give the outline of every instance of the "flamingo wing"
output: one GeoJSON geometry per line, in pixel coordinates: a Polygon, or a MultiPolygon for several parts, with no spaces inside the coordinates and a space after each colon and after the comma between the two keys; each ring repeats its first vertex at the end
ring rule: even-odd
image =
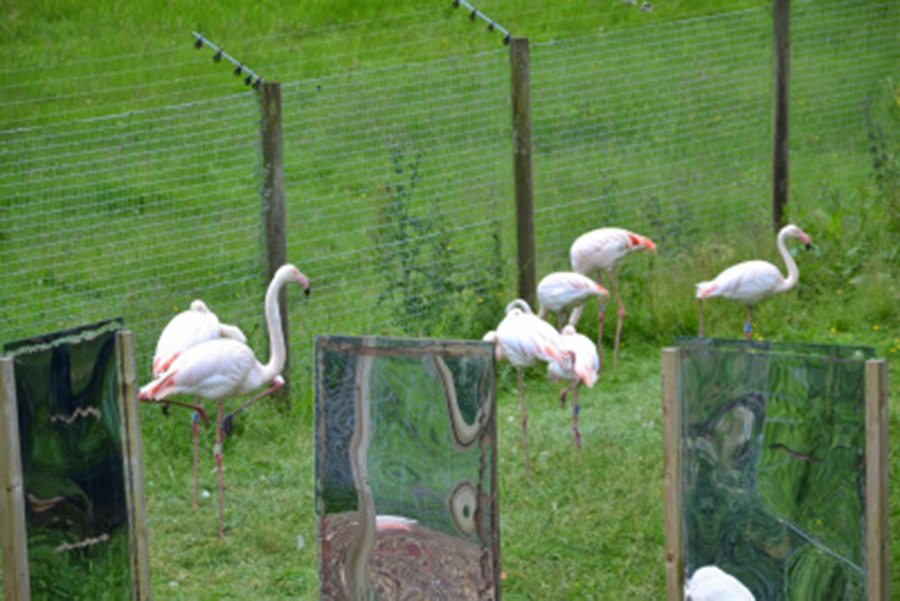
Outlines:
{"type": "Polygon", "coordinates": [[[629,253],[636,250],[656,250],[655,245],[650,239],[621,228],[608,227],[593,230],[584,234],[575,240],[570,249],[570,259],[573,270],[579,273],[586,274],[598,269],[610,270],[616,262],[629,253]]]}
{"type": "Polygon", "coordinates": [[[503,355],[514,365],[522,367],[532,364],[536,360],[550,362],[563,356],[563,352],[560,341],[560,336],[553,327],[541,319],[531,314],[513,312],[506,317],[497,328],[496,332],[498,341],[502,348],[503,355]]]}
{"type": "Polygon", "coordinates": [[[698,284],[698,298],[702,298],[720,296],[724,298],[752,305],[777,292],[784,279],[782,275],[774,265],[765,261],[756,260],[740,263],[728,268],[722,272],[712,281],[698,284]]]}
{"type": "Polygon", "coordinates": [[[548,275],[542,279],[537,288],[537,294],[540,305],[545,308],[554,311],[558,311],[576,305],[582,304],[592,297],[608,296],[608,292],[604,288],[588,277],[576,272],[556,272],[548,275]]]}
{"type": "Polygon", "coordinates": [[[172,363],[166,371],[142,389],[141,395],[157,399],[166,398],[171,395],[180,393],[196,395],[206,399],[219,399],[243,391],[245,382],[256,362],[253,352],[245,345],[232,339],[215,339],[194,346],[180,354],[172,363]]]}

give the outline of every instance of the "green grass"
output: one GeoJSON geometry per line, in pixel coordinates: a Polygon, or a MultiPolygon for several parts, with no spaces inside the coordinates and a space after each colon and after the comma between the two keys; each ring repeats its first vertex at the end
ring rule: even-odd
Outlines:
{"type": "MultiPolygon", "coordinates": [[[[263,339],[257,311],[262,296],[255,227],[257,185],[253,97],[229,97],[222,105],[247,122],[231,130],[205,112],[182,108],[136,129],[128,119],[71,125],[68,120],[243,92],[229,75],[186,47],[191,29],[199,29],[269,77],[289,82],[324,77],[326,93],[286,89],[285,98],[306,109],[287,133],[289,202],[307,193],[317,204],[288,212],[305,218],[288,242],[292,257],[347,252],[374,242],[368,233],[342,239],[316,238],[302,227],[340,201],[384,208],[393,171],[388,153],[354,156],[377,174],[352,172],[339,145],[354,142],[352,131],[332,148],[303,146],[313,125],[330,120],[328,75],[354,69],[367,73],[343,106],[349,116],[366,111],[365,82],[383,76],[365,69],[414,63],[421,72],[443,69],[452,77],[470,67],[428,60],[498,50],[500,42],[444,3],[404,0],[390,5],[368,1],[277,3],[78,3],[10,1],[0,5],[0,55],[4,63],[2,127],[44,124],[69,135],[68,156],[96,155],[100,175],[44,156],[53,186],[14,156],[16,132],[0,145],[1,176],[30,184],[0,198],[0,257],[10,265],[47,263],[25,293],[0,306],[1,323],[17,332],[38,321],[51,330],[84,321],[102,300],[126,295],[133,320],[161,323],[179,307],[186,282],[212,292],[206,299],[222,316],[235,315],[256,345],[263,339]],[[185,126],[176,143],[197,151],[188,162],[179,153],[159,156],[173,141],[159,132],[179,121],[199,122],[208,136],[228,142],[224,150],[212,148],[185,126]],[[132,155],[93,136],[104,127],[123,144],[154,156],[165,182],[144,174],[141,152],[132,155]],[[223,221],[246,221],[243,235],[222,241],[203,209],[220,208],[223,221]],[[50,222],[77,235],[58,244],[36,247],[49,222],[41,209],[52,212],[50,222]],[[128,279],[146,254],[155,266],[138,284],[128,279]],[[174,183],[188,177],[197,195],[185,202],[174,183]],[[164,268],[182,243],[193,251],[173,269],[164,268]],[[73,261],[69,272],[50,267],[57,256],[73,261]],[[73,210],[86,198],[97,212],[73,210]],[[115,286],[96,285],[110,270],[115,286]],[[101,215],[103,231],[91,228],[101,215]]],[[[501,559],[507,599],[642,599],[663,597],[663,555],[659,348],[697,329],[693,284],[746,257],[779,260],[765,219],[748,228],[743,220],[715,232],[688,229],[707,161],[724,156],[727,166],[715,184],[722,198],[767,196],[769,130],[737,119],[749,113],[765,120],[770,111],[766,55],[757,73],[735,73],[726,57],[702,55],[702,47],[620,48],[614,38],[585,38],[596,54],[635,53],[652,73],[671,72],[672,78],[631,87],[570,88],[571,98],[540,104],[541,79],[534,78],[535,115],[547,117],[535,131],[537,208],[601,196],[602,210],[591,204],[565,215],[549,215],[537,223],[541,271],[563,268],[570,234],[589,223],[611,222],[635,212],[648,222],[664,220],[666,253],[629,258],[618,273],[628,308],[620,370],[582,394],[583,450],[572,449],[569,412],[558,408],[557,390],[535,369],[527,383],[533,480],[524,481],[514,377],[505,367],[499,385],[501,559]],[[696,56],[708,76],[734,80],[726,100],[659,94],[660,84],[682,91],[678,57],[696,56]],[[632,194],[649,180],[674,183],[660,192],[675,203],[659,208],[650,194],[632,194]],[[596,132],[601,144],[587,138],[554,136],[561,125],[596,132]],[[620,129],[606,129],[605,113],[632,115],[620,129]]],[[[201,485],[213,494],[192,511],[189,417],[176,411],[167,419],[152,407],[142,410],[152,583],[157,598],[313,598],[317,597],[311,389],[294,389],[290,415],[265,402],[238,419],[237,433],[225,443],[227,540],[217,540],[212,431],[203,432],[201,485]]],[[[890,364],[892,472],[900,470],[900,314],[900,265],[896,151],[900,142],[896,75],[883,77],[873,97],[873,126],[860,125],[849,135],[831,122],[831,95],[800,76],[794,86],[790,217],[813,236],[814,250],[796,252],[802,282],[795,291],[767,301],[755,312],[757,338],[873,346],[890,364]]],[[[650,15],[618,2],[517,0],[475,4],[510,29],[537,42],[657,26],[682,18],[766,6],[759,1],[658,2],[650,15]]],[[[514,255],[514,236],[505,217],[498,239],[503,262],[484,271],[499,287],[455,292],[450,310],[408,325],[392,322],[386,333],[476,336],[494,324],[514,288],[508,258],[514,255]]],[[[328,316],[342,295],[355,293],[354,280],[378,270],[348,262],[344,273],[315,273],[314,283],[330,278],[307,302],[290,297],[292,320],[303,342],[324,331],[363,334],[376,319],[389,319],[395,307],[385,303],[364,314],[328,316]]],[[[434,151],[422,163],[428,185],[475,207],[486,191],[458,186],[459,173],[446,167],[459,148],[428,131],[428,124],[464,118],[425,103],[399,130],[400,141],[434,151]]],[[[501,184],[487,190],[494,208],[506,196],[510,170],[506,112],[493,118],[473,117],[473,133],[463,144],[501,184]]],[[[794,73],[848,72],[846,48],[795,45],[794,73]]],[[[706,303],[708,334],[737,338],[743,321],[743,308],[724,301],[706,303]]],[[[469,235],[450,240],[463,258],[490,254],[494,247],[469,235]]],[[[369,228],[376,210],[321,226],[335,232],[369,228]]],[[[592,65],[559,63],[552,74],[577,82],[592,65]]],[[[298,343],[295,375],[308,384],[310,350],[298,343]]],[[[891,531],[900,533],[900,487],[891,486],[891,531]]],[[[879,61],[848,69],[863,81],[893,52],[888,45],[879,61]]],[[[483,56],[474,64],[489,82],[496,66],[483,56]]],[[[862,23],[846,38],[856,46],[870,31],[862,23]]],[[[800,21],[793,27],[815,40],[815,25],[800,21]]],[[[580,329],[592,333],[597,322],[589,309],[580,329]]],[[[556,47],[533,51],[534,69],[556,47]]],[[[414,209],[433,217],[425,194],[414,209]]],[[[137,342],[145,356],[154,341],[147,335],[137,342]]],[[[900,545],[892,544],[892,565],[900,566],[900,545]]],[[[423,256],[438,246],[411,246],[423,256]]],[[[894,590],[900,590],[900,570],[894,569],[894,590]]],[[[448,81],[441,97],[458,93],[448,81]]],[[[482,91],[465,90],[477,105],[482,91]]]]}

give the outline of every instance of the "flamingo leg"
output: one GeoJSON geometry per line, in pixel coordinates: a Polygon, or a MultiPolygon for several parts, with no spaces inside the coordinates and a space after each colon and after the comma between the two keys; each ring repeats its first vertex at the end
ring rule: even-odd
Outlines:
{"type": "Polygon", "coordinates": [[[702,299],[698,299],[699,310],[698,325],[698,337],[704,337],[703,318],[703,304],[702,299]]]}
{"type": "Polygon", "coordinates": [[[747,319],[744,330],[745,339],[749,341],[752,339],[752,306],[748,304],[747,309],[747,319]]]}
{"type": "Polygon", "coordinates": [[[222,465],[223,461],[222,448],[223,436],[222,421],[223,403],[221,399],[217,401],[216,440],[214,448],[214,458],[217,470],[218,500],[219,536],[224,540],[224,494],[223,471],[222,465]]]}
{"type": "Polygon", "coordinates": [[[284,381],[279,377],[277,377],[271,386],[244,403],[237,408],[226,415],[222,423],[225,434],[230,434],[231,430],[231,423],[235,415],[243,411],[248,407],[262,398],[273,393],[284,386],[284,381]]]}
{"type": "Polygon", "coordinates": [[[523,437],[523,443],[526,475],[530,480],[530,469],[528,448],[527,427],[527,413],[524,392],[523,372],[521,367],[517,367],[517,380],[521,411],[521,426],[523,437]]]}
{"type": "MultiPolygon", "coordinates": [[[[602,335],[605,316],[605,304],[602,299],[598,299],[598,327],[597,342],[598,356],[600,363],[600,367],[597,373],[602,373],[602,335]]],[[[600,273],[598,273],[596,280],[598,284],[602,285],[600,273]]]]}
{"type": "Polygon", "coordinates": [[[199,459],[199,414],[195,411],[192,415],[193,458],[193,507],[196,511],[199,507],[199,490],[198,481],[199,459]]]}
{"type": "Polygon", "coordinates": [[[617,325],[614,346],[614,369],[617,369],[618,363],[618,354],[620,343],[621,333],[623,321],[626,313],[624,305],[618,290],[617,284],[612,270],[610,270],[609,274],[616,300],[618,309],[617,312],[617,325]]]}
{"type": "Polygon", "coordinates": [[[198,413],[205,425],[208,425],[209,421],[208,415],[200,404],[190,404],[168,399],[146,399],[139,402],[158,404],[162,404],[165,411],[169,405],[175,405],[191,409],[198,413]]]}
{"type": "Polygon", "coordinates": [[[580,411],[580,406],[578,400],[578,395],[580,387],[580,383],[574,382],[572,410],[572,428],[574,440],[576,448],[581,448],[581,437],[578,425],[578,418],[580,411]]]}

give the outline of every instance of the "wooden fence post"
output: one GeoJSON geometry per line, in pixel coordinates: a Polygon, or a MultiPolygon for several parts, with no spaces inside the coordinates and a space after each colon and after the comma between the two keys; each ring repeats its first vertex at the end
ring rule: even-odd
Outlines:
{"type": "MultiPolygon", "coordinates": [[[[284,176],[281,87],[279,82],[262,81],[259,88],[259,95],[261,115],[261,137],[263,177],[261,191],[261,208],[266,250],[267,282],[271,280],[278,268],[287,262],[286,251],[286,229],[284,198],[284,176]]],[[[279,297],[279,307],[286,348],[286,360],[282,375],[285,380],[285,386],[275,394],[290,408],[290,343],[286,296],[286,290],[281,290],[279,297]]]]}
{"type": "Polygon", "coordinates": [[[888,440],[887,363],[883,359],[866,361],[865,389],[866,407],[866,521],[866,569],[868,601],[887,601],[890,597],[889,590],[890,574],[888,562],[888,527],[889,523],[888,488],[889,465],[888,440]]]}
{"type": "Polygon", "coordinates": [[[3,577],[5,589],[5,599],[9,601],[30,599],[30,590],[25,519],[25,498],[21,459],[21,453],[14,368],[14,360],[10,357],[0,357],[0,413],[3,421],[0,425],[0,515],[0,534],[2,538],[3,560],[3,577]]]}
{"type": "Polygon", "coordinates": [[[535,296],[535,257],[533,215],[533,187],[531,153],[530,86],[529,79],[529,44],[527,38],[510,38],[511,90],[513,129],[513,142],[518,258],[518,296],[533,305],[535,296]]]}
{"type": "Polygon", "coordinates": [[[120,413],[120,434],[122,446],[125,491],[129,519],[132,579],[132,600],[137,601],[145,601],[151,598],[146,510],[142,460],[143,456],[137,394],[138,389],[135,368],[134,335],[129,330],[119,330],[116,334],[116,357],[118,388],[117,395],[118,408],[120,413]]]}
{"type": "Polygon", "coordinates": [[[666,601],[681,601],[683,597],[684,568],[683,561],[683,547],[684,541],[682,503],[682,474],[680,438],[682,416],[678,398],[679,382],[679,360],[680,348],[663,348],[662,353],[662,401],[664,461],[665,558],[666,592],[666,601]]]}
{"type": "Polygon", "coordinates": [[[773,226],[776,233],[784,224],[784,214],[788,199],[789,110],[790,25],[790,0],[773,0],[774,54],[774,127],[773,154],[773,198],[773,226]]]}

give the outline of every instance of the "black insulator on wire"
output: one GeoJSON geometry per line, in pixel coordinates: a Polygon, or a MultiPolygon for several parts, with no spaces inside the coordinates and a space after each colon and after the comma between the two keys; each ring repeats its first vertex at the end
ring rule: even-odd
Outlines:
{"type": "Polygon", "coordinates": [[[453,7],[455,8],[459,8],[460,4],[460,0],[453,0],[453,7]]]}
{"type": "Polygon", "coordinates": [[[509,45],[511,37],[511,34],[509,33],[508,32],[505,36],[503,41],[504,45],[509,45]]]}
{"type": "Polygon", "coordinates": [[[222,50],[218,50],[213,57],[214,62],[220,62],[222,58],[222,50]]]}
{"type": "Polygon", "coordinates": [[[233,73],[234,73],[235,76],[241,76],[242,74],[243,69],[242,65],[239,64],[235,69],[233,73]]]}
{"type": "Polygon", "coordinates": [[[470,20],[474,21],[476,17],[478,12],[477,9],[473,9],[469,16],[470,20]]]}
{"type": "Polygon", "coordinates": [[[489,32],[493,32],[494,30],[494,24],[495,23],[491,22],[487,25],[487,31],[489,32]]]}
{"type": "Polygon", "coordinates": [[[194,46],[197,50],[198,49],[202,48],[203,44],[203,38],[201,37],[197,37],[196,42],[195,40],[194,46]]]}
{"type": "Polygon", "coordinates": [[[261,78],[258,78],[253,82],[252,87],[254,90],[258,90],[260,86],[261,82],[261,78]]]}
{"type": "Polygon", "coordinates": [[[252,76],[250,75],[248,75],[244,81],[245,85],[250,86],[253,80],[252,76]]]}

